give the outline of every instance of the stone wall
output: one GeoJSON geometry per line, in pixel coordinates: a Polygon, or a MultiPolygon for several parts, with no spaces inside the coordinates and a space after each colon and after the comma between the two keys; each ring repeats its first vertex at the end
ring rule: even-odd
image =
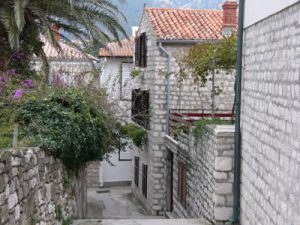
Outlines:
{"type": "Polygon", "coordinates": [[[91,162],[87,164],[86,171],[86,176],[87,188],[99,188],[100,186],[100,162],[98,161],[94,161],[96,162],[91,162]]]}
{"type": "MultiPolygon", "coordinates": [[[[132,181],[133,190],[135,194],[149,211],[153,214],[158,214],[163,213],[167,210],[166,201],[166,150],[164,144],[164,135],[166,134],[167,122],[167,78],[166,80],[167,56],[158,48],[157,40],[149,20],[144,14],[140,27],[140,32],[146,32],[147,38],[147,68],[140,68],[142,75],[135,79],[133,86],[145,90],[149,90],[150,94],[150,125],[147,137],[147,143],[140,149],[134,148],[132,156],[140,156],[140,165],[144,164],[148,164],[148,194],[147,199],[142,195],[140,186],[138,189],[132,181]]],[[[210,80],[204,88],[199,85],[194,83],[192,79],[186,79],[183,83],[178,83],[178,79],[173,76],[171,78],[172,85],[171,90],[171,109],[184,109],[188,111],[206,108],[210,110],[211,100],[211,83],[210,80]]],[[[233,104],[234,94],[234,73],[227,75],[221,72],[216,75],[216,85],[219,85],[224,91],[216,98],[216,108],[231,110],[233,104]]],[[[193,45],[174,45],[171,44],[163,46],[173,55],[172,62],[172,72],[178,72],[179,68],[176,58],[185,52],[193,45]]]]}
{"type": "Polygon", "coordinates": [[[51,225],[62,224],[57,219],[66,219],[75,216],[81,218],[85,217],[86,205],[86,194],[84,170],[80,171],[77,179],[72,179],[67,177],[65,169],[61,162],[48,155],[36,148],[2,151],[0,154],[0,225],[51,225]],[[61,211],[63,216],[58,216],[61,211]]]}
{"type": "Polygon", "coordinates": [[[204,136],[196,138],[191,134],[185,134],[181,133],[177,142],[169,136],[165,136],[165,144],[167,149],[173,152],[173,213],[175,217],[184,218],[199,218],[203,217],[214,224],[230,224],[230,220],[232,215],[233,187],[234,174],[233,169],[234,145],[234,126],[222,126],[211,126],[207,128],[207,132],[204,136]],[[186,206],[183,206],[178,199],[178,161],[183,161],[187,163],[187,191],[186,206]]]}
{"type": "Polygon", "coordinates": [[[300,225],[300,103],[300,50],[299,46],[300,40],[300,2],[253,25],[245,30],[244,45],[244,65],[242,95],[242,155],[241,200],[241,225],[263,225],[267,224],[280,225],[300,225]]]}

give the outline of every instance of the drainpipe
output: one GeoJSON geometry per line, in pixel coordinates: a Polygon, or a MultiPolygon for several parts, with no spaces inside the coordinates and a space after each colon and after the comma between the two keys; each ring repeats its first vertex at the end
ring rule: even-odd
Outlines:
{"type": "Polygon", "coordinates": [[[241,128],[240,124],[241,120],[241,96],[242,74],[242,66],[243,44],[243,39],[244,17],[245,0],[239,0],[239,8],[238,43],[237,64],[236,87],[236,91],[235,100],[236,104],[235,129],[235,145],[234,168],[234,182],[233,205],[233,210],[232,221],[231,219],[232,224],[238,224],[240,215],[240,191],[241,169],[241,128]]]}
{"type": "Polygon", "coordinates": [[[170,104],[171,88],[171,81],[170,77],[171,67],[171,53],[166,50],[163,46],[162,42],[159,42],[159,48],[166,54],[168,58],[167,73],[167,123],[166,132],[168,136],[170,134],[169,125],[170,125],[169,122],[170,104]]]}

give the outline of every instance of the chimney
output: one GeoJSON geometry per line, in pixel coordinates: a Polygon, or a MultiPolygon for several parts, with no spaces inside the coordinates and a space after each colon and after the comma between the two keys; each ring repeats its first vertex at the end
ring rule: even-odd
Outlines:
{"type": "Polygon", "coordinates": [[[55,40],[58,42],[61,40],[60,27],[59,25],[55,24],[52,25],[52,30],[54,33],[55,40]]]}
{"type": "Polygon", "coordinates": [[[223,7],[223,22],[222,35],[226,35],[224,36],[230,35],[237,30],[238,22],[238,18],[237,14],[238,4],[236,0],[228,0],[226,1],[225,1],[222,7],[223,7]]]}

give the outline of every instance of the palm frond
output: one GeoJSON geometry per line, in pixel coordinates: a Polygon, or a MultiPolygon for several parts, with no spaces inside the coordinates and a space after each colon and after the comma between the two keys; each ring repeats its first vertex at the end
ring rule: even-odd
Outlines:
{"type": "Polygon", "coordinates": [[[14,7],[14,15],[16,23],[17,26],[20,33],[23,29],[25,25],[25,8],[28,2],[28,0],[15,0],[14,7]]]}

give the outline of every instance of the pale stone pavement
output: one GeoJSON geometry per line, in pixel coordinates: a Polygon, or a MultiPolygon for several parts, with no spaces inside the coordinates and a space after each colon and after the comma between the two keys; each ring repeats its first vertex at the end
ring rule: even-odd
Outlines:
{"type": "Polygon", "coordinates": [[[197,219],[186,220],[178,219],[168,219],[164,217],[158,216],[152,216],[147,213],[140,205],[134,197],[131,191],[131,187],[116,187],[112,188],[90,189],[89,188],[87,196],[88,203],[87,216],[88,219],[82,220],[78,220],[74,221],[73,225],[207,225],[204,221],[197,219]]]}

